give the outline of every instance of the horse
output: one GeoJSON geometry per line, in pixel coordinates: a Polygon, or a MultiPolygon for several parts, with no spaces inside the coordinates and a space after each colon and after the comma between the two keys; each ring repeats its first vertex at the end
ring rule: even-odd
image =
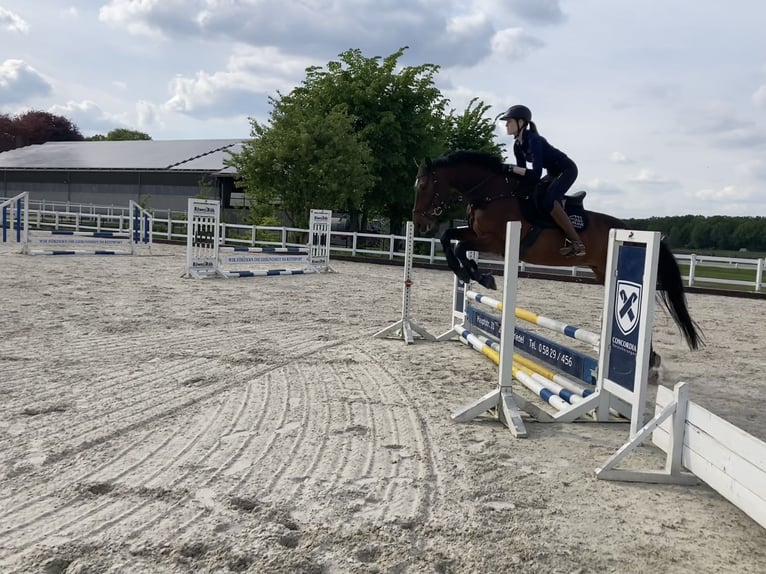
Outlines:
{"type": "MultiPolygon", "coordinates": [[[[447,229],[440,239],[448,265],[458,278],[466,282],[475,281],[489,289],[497,289],[491,273],[482,273],[475,261],[466,257],[469,250],[504,256],[506,221],[521,221],[520,259],[531,264],[554,266],[587,266],[592,270],[598,283],[603,285],[605,280],[610,228],[626,229],[626,224],[614,216],[585,210],[583,206],[584,190],[564,197],[564,207],[586,247],[586,255],[576,257],[561,255],[559,250],[565,243],[565,236],[548,214],[540,211],[536,204],[540,189],[530,189],[522,177],[512,173],[499,156],[477,151],[457,151],[434,160],[426,159],[419,164],[414,187],[415,197],[412,219],[419,232],[429,232],[438,222],[440,217],[448,212],[459,202],[467,205],[468,226],[447,229]]],[[[702,334],[696,322],[690,317],[680,269],[668,245],[661,240],[659,251],[657,295],[677,325],[690,349],[695,350],[702,345],[702,334]]],[[[652,351],[652,364],[658,367],[659,361],[652,351]]]]}

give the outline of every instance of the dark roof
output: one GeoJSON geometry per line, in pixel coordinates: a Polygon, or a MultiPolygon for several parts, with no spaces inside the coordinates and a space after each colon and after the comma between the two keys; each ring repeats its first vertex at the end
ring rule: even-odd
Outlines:
{"type": "Polygon", "coordinates": [[[210,139],[206,140],[163,140],[51,142],[28,146],[0,153],[0,169],[38,170],[171,170],[233,173],[223,162],[230,155],[225,151],[241,152],[243,139],[210,139]]]}

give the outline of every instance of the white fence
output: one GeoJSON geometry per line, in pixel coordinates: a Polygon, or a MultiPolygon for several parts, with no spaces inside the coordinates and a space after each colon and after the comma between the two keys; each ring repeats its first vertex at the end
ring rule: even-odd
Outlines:
{"type": "MultiPolygon", "coordinates": [[[[30,200],[29,227],[81,231],[128,230],[130,215],[127,207],[36,201],[30,200]]],[[[764,291],[763,274],[766,259],[717,257],[693,255],[675,255],[680,266],[689,270],[683,277],[688,286],[731,287],[757,292],[764,291]],[[712,269],[742,269],[746,279],[721,279],[705,273],[712,269]]],[[[405,236],[354,232],[331,231],[331,254],[359,257],[364,256],[404,261],[405,236]]],[[[289,247],[303,244],[289,241],[290,236],[307,230],[289,227],[272,227],[221,223],[221,242],[229,245],[289,247]]],[[[186,242],[186,213],[166,210],[154,210],[154,228],[153,239],[186,242]]],[[[416,238],[413,260],[433,264],[445,264],[438,238],[416,238]]],[[[520,272],[527,271],[586,278],[594,276],[590,269],[582,267],[555,267],[532,265],[521,262],[520,272]]],[[[479,259],[480,264],[502,266],[502,259],[479,259]]]]}

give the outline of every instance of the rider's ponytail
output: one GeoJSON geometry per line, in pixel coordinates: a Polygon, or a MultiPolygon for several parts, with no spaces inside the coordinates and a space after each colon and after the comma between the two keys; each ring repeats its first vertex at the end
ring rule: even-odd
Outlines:
{"type": "Polygon", "coordinates": [[[534,122],[530,120],[528,123],[528,130],[534,133],[538,133],[538,130],[534,122]]]}

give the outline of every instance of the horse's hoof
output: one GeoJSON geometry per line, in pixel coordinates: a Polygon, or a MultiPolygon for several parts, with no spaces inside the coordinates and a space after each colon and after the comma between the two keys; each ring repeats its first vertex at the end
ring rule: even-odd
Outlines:
{"type": "Polygon", "coordinates": [[[494,278],[495,277],[488,273],[487,274],[483,274],[479,280],[479,283],[486,288],[492,290],[496,290],[497,288],[496,283],[494,278]]]}

